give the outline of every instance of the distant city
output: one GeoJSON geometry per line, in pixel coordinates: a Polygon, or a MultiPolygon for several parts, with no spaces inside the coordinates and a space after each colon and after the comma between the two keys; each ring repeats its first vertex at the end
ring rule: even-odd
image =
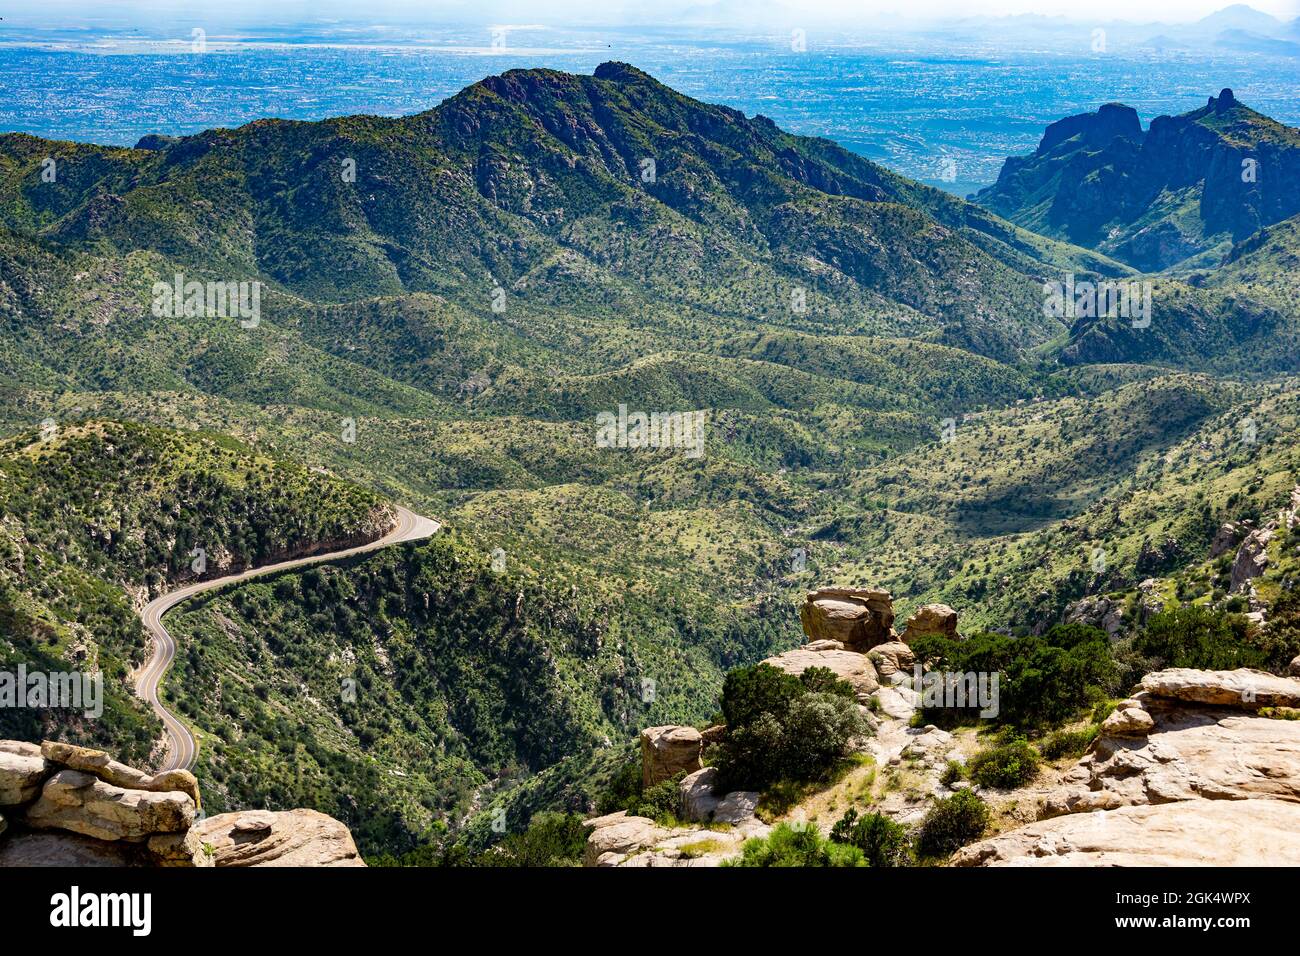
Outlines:
{"type": "Polygon", "coordinates": [[[1032,151],[1045,125],[1064,115],[1097,108],[1099,95],[1134,106],[1146,123],[1156,115],[1181,113],[1201,104],[1207,91],[1231,86],[1241,101],[1291,126],[1300,122],[1294,25],[1235,8],[1196,26],[1095,27],[1040,18],[968,21],[944,29],[848,34],[797,28],[741,36],[706,25],[668,30],[459,27],[428,30],[323,26],[236,36],[173,23],[167,30],[54,30],[0,22],[0,67],[8,88],[0,106],[0,130],[106,144],[132,145],[149,132],[179,135],[271,117],[310,120],[349,114],[406,115],[426,110],[478,79],[510,69],[544,67],[589,74],[603,60],[626,60],[688,95],[767,117],[795,133],[824,136],[908,176],[964,196],[994,180],[1005,156],[1032,151]]]}

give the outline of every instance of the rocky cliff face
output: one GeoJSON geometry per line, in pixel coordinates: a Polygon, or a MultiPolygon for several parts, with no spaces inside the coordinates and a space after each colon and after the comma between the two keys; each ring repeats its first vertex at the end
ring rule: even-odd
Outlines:
{"type": "Polygon", "coordinates": [[[1067,118],[1050,125],[1033,155],[1008,159],[996,183],[978,194],[975,201],[1021,225],[1098,250],[1144,271],[1159,271],[1230,240],[1237,241],[1300,212],[1300,197],[1291,186],[1300,172],[1300,132],[1277,123],[1240,103],[1228,88],[1201,108],[1177,117],[1156,117],[1144,134],[1135,111],[1119,104],[1107,104],[1096,112],[1067,118]]]}
{"type": "Polygon", "coordinates": [[[198,782],[189,771],[177,770],[151,775],[115,761],[104,752],[51,741],[38,745],[20,741],[0,741],[0,866],[147,866],[182,867],[265,866],[364,866],[346,826],[313,810],[257,811],[203,817],[198,782]]]}

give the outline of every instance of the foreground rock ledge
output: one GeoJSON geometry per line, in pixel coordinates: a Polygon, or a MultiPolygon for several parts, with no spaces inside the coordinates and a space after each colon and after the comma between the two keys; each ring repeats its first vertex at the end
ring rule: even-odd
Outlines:
{"type": "Polygon", "coordinates": [[[1281,800],[1195,800],[1073,814],[1039,822],[960,849],[951,862],[957,866],[1300,866],[1300,804],[1281,800]]]}
{"type": "Polygon", "coordinates": [[[117,762],[104,752],[70,744],[47,741],[42,746],[20,741],[0,741],[0,867],[83,866],[211,867],[216,866],[364,866],[348,828],[335,819],[311,810],[233,812],[198,821],[201,800],[196,777],[181,769],[152,775],[117,762]]]}

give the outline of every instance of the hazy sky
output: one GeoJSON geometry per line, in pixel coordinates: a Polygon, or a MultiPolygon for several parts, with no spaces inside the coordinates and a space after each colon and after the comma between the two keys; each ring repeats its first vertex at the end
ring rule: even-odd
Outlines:
{"type": "MultiPolygon", "coordinates": [[[[1195,20],[1227,5],[1225,0],[945,0],[333,0],[56,0],[1,0],[0,13],[23,25],[73,26],[82,21],[118,20],[140,24],[170,20],[208,20],[251,25],[270,22],[285,24],[333,19],[374,23],[502,22],[507,23],[673,23],[683,16],[709,10],[717,21],[742,28],[776,20],[861,24],[895,14],[946,19],[959,16],[1034,13],[1094,22],[1112,19],[1177,22],[1195,20]]],[[[1300,0],[1252,0],[1250,6],[1286,20],[1300,15],[1300,0]]]]}

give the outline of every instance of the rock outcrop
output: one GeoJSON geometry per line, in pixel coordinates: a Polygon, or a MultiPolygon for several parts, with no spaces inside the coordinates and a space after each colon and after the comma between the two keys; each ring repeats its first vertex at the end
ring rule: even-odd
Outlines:
{"type": "Polygon", "coordinates": [[[26,811],[23,822],[35,829],[61,829],[107,841],[144,842],[154,835],[184,832],[192,825],[197,808],[189,796],[179,791],[159,792],[126,789],[107,783],[92,774],[63,768],[47,780],[36,803],[26,811]]]}
{"type": "Polygon", "coordinates": [[[151,775],[113,760],[106,752],[49,740],[40,746],[20,741],[0,741],[0,866],[135,866],[190,867],[281,865],[316,866],[363,865],[347,827],[332,818],[307,810],[227,814],[198,821],[201,798],[196,778],[185,769],[151,775]]]}
{"type": "Polygon", "coordinates": [[[800,613],[803,628],[810,642],[824,640],[838,641],[846,647],[862,651],[894,639],[893,627],[894,613],[890,593],[883,589],[824,587],[808,593],[800,613]]]}
{"type": "Polygon", "coordinates": [[[812,644],[801,647],[767,659],[762,662],[797,676],[812,667],[822,667],[830,670],[853,686],[859,702],[864,702],[881,686],[874,665],[866,654],[848,650],[811,650],[812,644]]]}
{"type": "Polygon", "coordinates": [[[926,604],[916,609],[907,622],[902,637],[903,643],[908,643],[920,637],[936,635],[955,639],[958,635],[957,628],[958,616],[955,610],[945,604],[926,604]]]}
{"type": "Polygon", "coordinates": [[[210,850],[216,867],[353,867],[364,866],[350,831],[338,820],[313,810],[296,809],[287,811],[249,811],[216,815],[199,822],[192,831],[200,843],[210,850]]]}
{"type": "Polygon", "coordinates": [[[915,663],[915,654],[907,644],[900,641],[893,641],[873,647],[867,655],[880,678],[892,678],[898,674],[909,674],[915,663]]]}
{"type": "Polygon", "coordinates": [[[702,768],[703,739],[700,730],[687,726],[668,725],[646,728],[640,735],[643,787],[650,787],[679,773],[692,773],[702,768]]]}
{"type": "Polygon", "coordinates": [[[1208,800],[1138,806],[1066,816],[1038,822],[961,849],[952,860],[954,866],[1295,866],[1300,865],[1300,804],[1273,800],[1213,801],[1208,800]]]}
{"type": "Polygon", "coordinates": [[[584,851],[584,865],[595,867],[714,867],[740,853],[746,840],[768,835],[772,829],[751,814],[727,829],[707,829],[699,827],[661,827],[648,818],[630,816],[624,811],[585,821],[592,830],[584,851]]]}
{"type": "Polygon", "coordinates": [[[1300,722],[1261,715],[1262,707],[1293,707],[1300,702],[1300,682],[1253,670],[1211,671],[1177,668],[1146,674],[1135,693],[1103,722],[1099,736],[1079,763],[1065,774],[1060,787],[1042,796],[1038,823],[966,847],[953,861],[959,865],[1175,865],[1179,864],[1274,865],[1300,862],[1300,742],[1300,722]]]}

